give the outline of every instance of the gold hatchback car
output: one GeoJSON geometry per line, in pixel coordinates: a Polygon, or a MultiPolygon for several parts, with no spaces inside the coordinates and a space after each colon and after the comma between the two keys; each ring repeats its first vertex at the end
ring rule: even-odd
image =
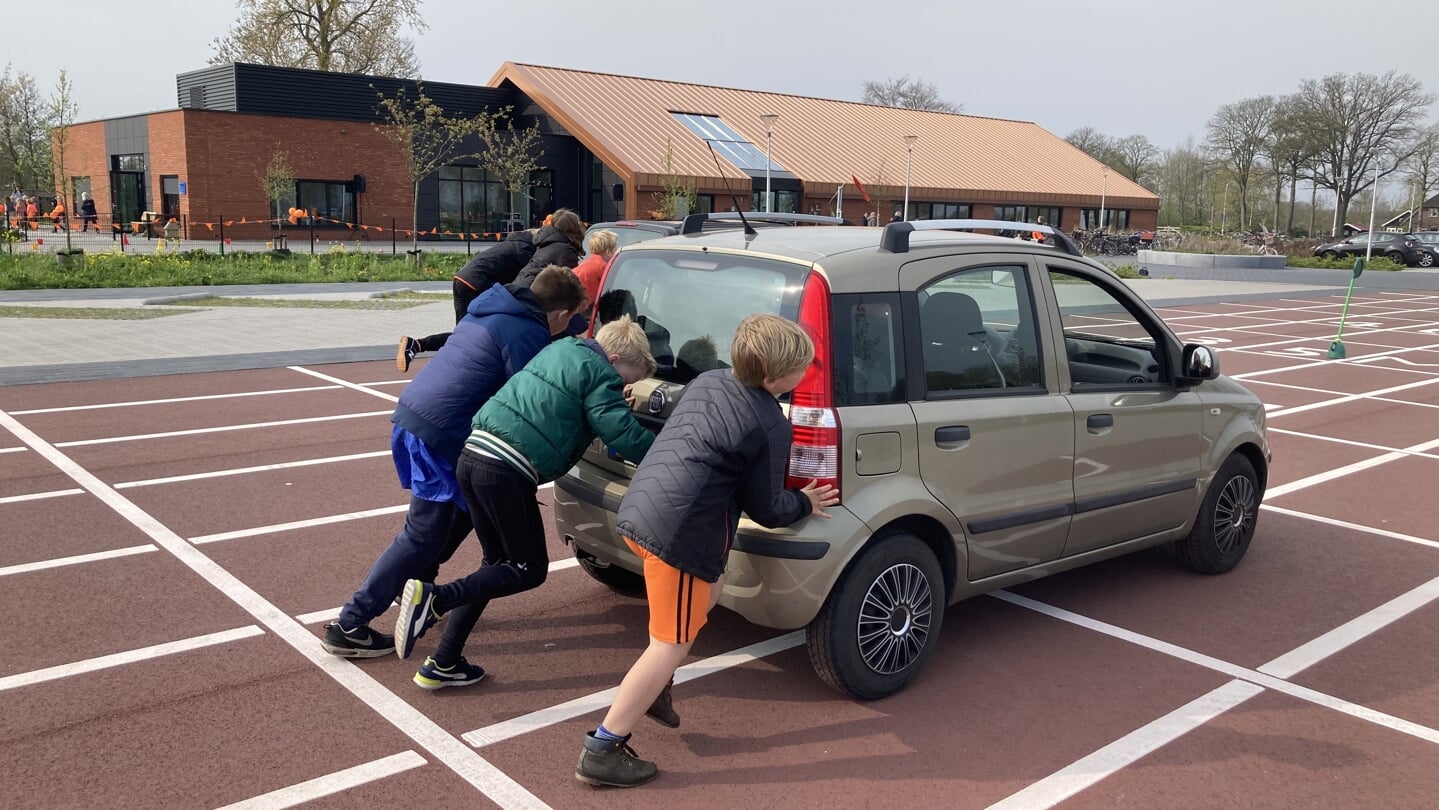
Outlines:
{"type": "MultiPolygon", "coordinates": [[[[776,531],[742,520],[719,602],[755,624],[785,630],[805,627],[810,660],[826,683],[859,698],[878,698],[901,690],[920,670],[937,643],[945,606],[969,597],[1159,544],[1173,543],[1183,564],[1206,575],[1227,572],[1242,559],[1253,536],[1270,460],[1263,404],[1241,385],[1221,375],[1213,348],[1181,342],[1158,316],[1109,269],[1084,257],[1067,238],[1040,225],[1023,227],[1049,233],[1048,244],[964,232],[1015,225],[974,219],[892,223],[884,228],[802,227],[697,232],[629,245],[618,254],[605,276],[597,314],[602,322],[627,313],[644,326],[660,368],[636,388],[636,415],[657,431],[697,373],[726,366],[731,334],[741,319],[754,312],[778,313],[807,327],[817,347],[816,363],[784,403],[794,430],[788,473],[794,487],[815,478],[838,487],[842,501],[829,521],[810,520],[776,531]]],[[[615,533],[615,514],[635,466],[598,443],[555,486],[555,524],[591,576],[623,592],[641,588],[640,564],[615,533]]]]}

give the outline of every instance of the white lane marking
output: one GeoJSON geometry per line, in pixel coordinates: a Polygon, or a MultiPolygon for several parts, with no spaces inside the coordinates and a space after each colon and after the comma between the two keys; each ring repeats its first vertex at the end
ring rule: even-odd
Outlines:
{"type": "MultiPolygon", "coordinates": [[[[591,694],[463,734],[462,739],[477,748],[489,745],[547,727],[609,707],[617,692],[617,686],[603,691],[591,694]]],[[[677,669],[674,676],[676,683],[682,683],[745,664],[804,644],[804,630],[798,630],[683,666],[677,669]]]]}
{"type": "Polygon", "coordinates": [[[1259,667],[1259,672],[1287,679],[1358,642],[1364,638],[1438,599],[1439,595],[1439,576],[1407,592],[1259,667]]]}
{"type": "Polygon", "coordinates": [[[34,493],[23,495],[0,497],[0,505],[67,496],[81,494],[85,491],[83,489],[71,489],[57,490],[34,493]]]}
{"type": "MultiPolygon", "coordinates": [[[[1439,439],[1435,439],[1395,451],[1309,476],[1281,485],[1267,489],[1264,495],[1265,500],[1281,497],[1290,493],[1366,470],[1439,447],[1439,439]]],[[[1286,411],[1275,415],[1283,415],[1286,411]]]]}
{"type": "Polygon", "coordinates": [[[29,450],[29,447],[16,447],[0,448],[0,454],[8,453],[21,452],[25,452],[29,450]]]}
{"type": "Polygon", "coordinates": [[[1439,377],[1425,379],[1359,394],[1349,394],[1333,399],[1301,405],[1293,406],[1285,410],[1285,416],[1293,414],[1361,400],[1387,394],[1409,390],[1439,383],[1439,377]]]}
{"type": "Polygon", "coordinates": [[[82,486],[256,619],[308,660],[492,801],[508,810],[549,810],[548,806],[518,783],[413,706],[405,702],[351,662],[324,652],[314,635],[265,598],[128,499],[0,409],[0,428],[6,429],[82,486]]]}
{"type": "Polygon", "coordinates": [[[92,562],[119,558],[158,550],[156,546],[149,544],[67,557],[50,559],[30,563],[18,564],[0,568],[0,576],[11,575],[92,562]]]}
{"type": "Polygon", "coordinates": [[[1262,688],[1244,681],[1234,680],[1210,692],[1095,751],[1064,768],[989,806],[988,810],[1028,810],[1053,807],[1233,708],[1263,692],[1262,688]]]}
{"type": "Polygon", "coordinates": [[[299,366],[289,366],[288,369],[339,385],[346,388],[371,395],[392,402],[398,402],[398,397],[361,385],[299,366]]]}
{"type": "Polygon", "coordinates": [[[265,634],[259,626],[249,625],[240,628],[184,639],[67,664],[59,665],[0,678],[0,691],[4,691],[164,656],[231,642],[265,634]]]}
{"type": "MultiPolygon", "coordinates": [[[[303,624],[308,625],[331,621],[337,619],[343,606],[338,606],[330,609],[295,615],[296,620],[303,624]]],[[[578,558],[571,557],[550,563],[548,567],[548,573],[553,573],[570,568],[578,567],[578,558]]]]}
{"type": "Polygon", "coordinates": [[[282,810],[401,773],[427,764],[424,758],[413,750],[390,756],[329,774],[239,802],[223,806],[220,810],[282,810]]]}
{"type": "Polygon", "coordinates": [[[1439,368],[1439,363],[1416,363],[1402,357],[1392,356],[1367,356],[1356,359],[1354,362],[1363,364],[1366,363],[1375,363],[1383,361],[1389,361],[1415,367],[1435,368],[1439,368]]]}
{"type": "Polygon", "coordinates": [[[55,443],[52,447],[61,448],[125,442],[253,429],[346,420],[390,415],[392,411],[377,411],[254,423],[241,424],[167,432],[102,438],[55,443]]]}
{"type": "Polygon", "coordinates": [[[200,536],[189,538],[189,542],[197,545],[260,535],[278,533],[300,529],[399,513],[408,511],[408,504],[347,513],[316,518],[200,536]]]}
{"type": "Polygon", "coordinates": [[[191,402],[299,393],[339,389],[338,385],[326,385],[295,388],[171,398],[136,401],[129,401],[77,406],[72,406],[16,411],[10,411],[12,416],[58,413],[91,410],[107,410],[115,408],[191,402]]]}
{"type": "Polygon", "coordinates": [[[240,468],[234,468],[201,473],[140,480],[114,484],[117,490],[122,489],[151,486],[271,471],[381,457],[391,456],[391,450],[378,451],[303,460],[240,468]]]}
{"type": "Polygon", "coordinates": [[[1392,453],[1402,453],[1419,457],[1439,459],[1439,454],[1420,452],[1410,452],[1402,449],[1353,440],[1277,428],[1268,425],[1266,432],[1270,434],[1280,434],[1351,446],[1392,453]]]}
{"type": "Polygon", "coordinates": [[[1434,548],[1439,548],[1439,541],[1427,539],[1383,529],[1376,528],[1332,518],[1307,513],[1267,504],[1260,505],[1262,510],[1323,523],[1337,527],[1353,530],[1402,541],[1434,548]]]}

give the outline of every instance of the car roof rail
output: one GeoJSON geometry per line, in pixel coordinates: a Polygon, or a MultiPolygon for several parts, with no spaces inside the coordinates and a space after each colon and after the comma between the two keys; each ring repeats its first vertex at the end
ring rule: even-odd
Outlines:
{"type": "Polygon", "coordinates": [[[707,214],[703,213],[691,214],[684,218],[681,234],[692,234],[702,232],[705,222],[740,222],[744,221],[795,225],[800,224],[829,225],[843,225],[847,223],[844,219],[837,217],[795,213],[767,213],[747,212],[742,216],[737,212],[715,212],[707,214]]]}
{"type": "Polygon", "coordinates": [[[1005,231],[1025,231],[1047,233],[1055,238],[1057,248],[1073,256],[1083,256],[1082,252],[1069,237],[1059,229],[1049,225],[1000,220],[960,219],[942,219],[896,222],[887,224],[882,232],[880,248],[892,253],[905,253],[909,251],[910,234],[916,231],[987,229],[1005,231]]]}

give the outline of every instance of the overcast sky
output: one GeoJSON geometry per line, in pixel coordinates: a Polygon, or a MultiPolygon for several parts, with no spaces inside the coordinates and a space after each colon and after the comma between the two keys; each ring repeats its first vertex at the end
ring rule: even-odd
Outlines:
{"type": "MultiPolygon", "coordinates": [[[[1292,93],[1301,80],[1338,72],[1408,72],[1439,94],[1439,0],[1392,0],[1378,5],[1336,0],[1216,0],[1182,4],[1169,0],[1016,0],[1001,3],[937,2],[734,0],[699,4],[602,0],[491,3],[478,0],[421,0],[430,29],[415,36],[424,79],[483,85],[504,60],[836,99],[859,99],[863,81],[910,75],[935,84],[945,99],[962,104],[967,114],[1033,121],[1061,136],[1084,125],[1116,137],[1141,133],[1163,149],[1203,135],[1205,122],[1218,106],[1252,95],[1292,93]]],[[[206,66],[213,39],[224,34],[236,16],[228,0],[153,0],[135,5],[102,0],[49,0],[44,18],[28,15],[47,34],[7,30],[0,60],[33,75],[48,94],[62,67],[70,72],[82,121],[177,107],[174,75],[206,66]]],[[[24,0],[0,0],[0,12],[21,12],[24,0]]]]}

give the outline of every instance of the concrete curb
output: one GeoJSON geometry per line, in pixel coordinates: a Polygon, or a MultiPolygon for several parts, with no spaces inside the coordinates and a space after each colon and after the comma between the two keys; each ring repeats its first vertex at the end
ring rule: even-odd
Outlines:
{"type": "Polygon", "coordinates": [[[1182,267],[1217,268],[1284,269],[1287,265],[1287,256],[1207,254],[1196,254],[1146,250],[1139,250],[1136,259],[1141,263],[1150,263],[1182,267]]]}

